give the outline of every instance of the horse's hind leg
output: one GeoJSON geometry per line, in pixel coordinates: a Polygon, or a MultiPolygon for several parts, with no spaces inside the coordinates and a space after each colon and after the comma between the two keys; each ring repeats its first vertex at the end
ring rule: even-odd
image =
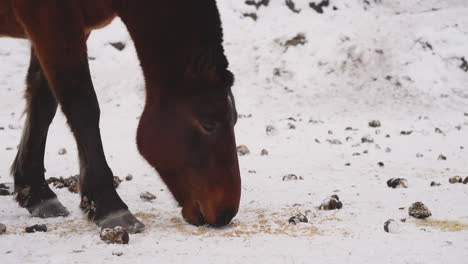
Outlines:
{"type": "Polygon", "coordinates": [[[86,33],[80,7],[78,1],[48,0],[36,5],[33,1],[17,0],[15,8],[17,16],[23,25],[33,44],[50,86],[66,117],[69,125],[75,137],[79,153],[80,167],[80,176],[81,208],[87,213],[88,217],[102,227],[109,227],[122,226],[130,232],[138,232],[144,230],[144,225],[131,214],[127,206],[118,195],[113,184],[113,174],[108,165],[105,157],[99,128],[100,110],[92,82],[87,59],[86,40],[86,33]]]}
{"type": "Polygon", "coordinates": [[[25,95],[27,101],[26,116],[26,120],[20,145],[16,158],[12,166],[12,175],[14,176],[16,199],[22,207],[25,207],[33,216],[46,217],[65,216],[69,214],[65,207],[57,200],[56,196],[46,183],[44,175],[44,154],[48,129],[50,124],[54,117],[56,112],[57,104],[48,86],[48,84],[35,53],[31,48],[31,58],[26,81],[27,87],[25,95]]]}

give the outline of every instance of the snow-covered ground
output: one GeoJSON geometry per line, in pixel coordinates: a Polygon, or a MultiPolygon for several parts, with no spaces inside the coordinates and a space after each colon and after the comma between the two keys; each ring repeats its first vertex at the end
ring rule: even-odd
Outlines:
{"type": "MultiPolygon", "coordinates": [[[[294,13],[281,0],[272,0],[269,5],[256,8],[238,0],[220,0],[219,4],[224,26],[226,51],[236,78],[234,89],[240,118],[236,128],[237,142],[248,147],[252,153],[240,157],[243,188],[240,212],[227,228],[192,227],[182,220],[180,210],[155,172],[138,154],[134,140],[136,127],[143,104],[144,83],[132,43],[121,21],[117,19],[109,26],[93,33],[88,43],[91,69],[102,110],[101,127],[108,160],[115,174],[122,177],[132,173],[134,180],[121,183],[118,191],[131,209],[148,227],[144,233],[131,235],[129,245],[109,245],[100,240],[98,227],[86,221],[78,207],[79,197],[65,189],[54,189],[62,202],[72,212],[68,218],[44,219],[32,218],[8,196],[0,196],[0,222],[8,227],[7,233],[0,236],[0,263],[6,263],[348,263],[466,263],[468,258],[468,184],[448,184],[448,178],[456,175],[468,177],[468,64],[464,69],[462,57],[468,61],[468,2],[464,0],[332,0],[321,15],[308,6],[311,0],[295,0],[299,13],[294,13]],[[417,220],[408,216],[408,207],[415,201],[423,201],[433,213],[427,220],[417,220]],[[343,209],[330,211],[317,210],[323,199],[336,193],[343,202],[343,209]],[[407,189],[390,189],[385,182],[392,177],[404,177],[410,182],[407,189]],[[23,228],[38,223],[48,224],[48,233],[25,234],[23,228]],[[401,230],[396,234],[386,233],[382,225],[387,219],[396,219],[401,230]],[[290,226],[288,219],[299,212],[307,215],[309,222],[290,226]],[[143,202],[138,195],[148,190],[158,196],[154,202],[143,202]],[[286,47],[298,33],[305,37],[305,44],[286,47]],[[128,46],[119,52],[108,43],[122,40],[128,46]],[[295,174],[304,180],[283,181],[283,175],[295,174]],[[375,119],[383,124],[378,128],[369,127],[368,122],[375,119]],[[375,143],[361,143],[361,137],[369,135],[375,143]],[[257,20],[243,15],[256,12],[257,20]],[[265,133],[268,125],[275,127],[272,133],[265,133]],[[261,149],[268,150],[269,156],[260,156],[261,149]],[[437,187],[430,187],[432,181],[442,183],[437,187]],[[411,135],[401,135],[401,131],[412,131],[411,135]],[[440,154],[446,156],[446,160],[438,160],[440,154]]],[[[21,136],[24,80],[29,59],[28,41],[3,38],[0,42],[0,128],[0,174],[0,183],[13,183],[8,171],[21,136]]],[[[76,147],[63,115],[59,113],[52,124],[46,154],[47,177],[69,176],[78,173],[76,147]],[[67,155],[58,155],[59,148],[67,148],[67,155]]]]}

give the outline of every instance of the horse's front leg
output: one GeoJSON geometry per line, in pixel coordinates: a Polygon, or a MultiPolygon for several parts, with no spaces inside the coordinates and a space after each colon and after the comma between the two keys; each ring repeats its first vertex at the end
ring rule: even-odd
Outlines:
{"type": "Polygon", "coordinates": [[[17,1],[16,10],[18,16],[25,28],[39,57],[40,63],[47,77],[49,84],[67,119],[69,125],[75,137],[79,153],[80,167],[80,191],[82,200],[80,205],[87,215],[101,227],[109,227],[122,226],[130,232],[138,232],[144,230],[144,225],[135,218],[130,212],[115,190],[113,183],[113,174],[106,161],[102,144],[99,127],[100,111],[90,74],[87,58],[86,41],[86,35],[83,18],[77,1],[48,0],[35,7],[28,1],[17,1]]]}
{"type": "Polygon", "coordinates": [[[42,217],[46,217],[65,216],[69,214],[65,207],[60,203],[53,192],[49,187],[45,180],[44,173],[44,154],[48,130],[49,126],[55,115],[57,107],[56,101],[49,88],[47,80],[42,70],[33,48],[31,50],[31,58],[26,80],[27,86],[25,96],[27,101],[26,114],[26,120],[21,141],[17,155],[11,169],[15,184],[16,199],[20,205],[28,210],[33,216],[42,217]]]}

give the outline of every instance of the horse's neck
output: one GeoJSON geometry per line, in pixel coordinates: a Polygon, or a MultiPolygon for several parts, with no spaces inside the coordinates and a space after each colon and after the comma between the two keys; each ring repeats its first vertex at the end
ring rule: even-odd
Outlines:
{"type": "Polygon", "coordinates": [[[221,45],[222,39],[221,23],[215,0],[186,1],[174,0],[121,0],[119,14],[126,25],[134,42],[146,80],[148,86],[159,86],[163,83],[182,77],[190,60],[212,46],[220,52],[219,56],[224,57],[223,50],[221,45]]]}

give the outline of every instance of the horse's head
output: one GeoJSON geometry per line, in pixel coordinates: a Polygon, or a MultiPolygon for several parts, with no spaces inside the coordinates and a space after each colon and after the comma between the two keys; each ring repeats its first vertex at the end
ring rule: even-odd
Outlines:
{"type": "Polygon", "coordinates": [[[154,166],[182,208],[183,217],[190,223],[194,225],[201,225],[206,223],[215,226],[225,226],[236,215],[239,206],[241,186],[234,131],[237,115],[231,89],[233,75],[226,70],[221,77],[215,77],[201,78],[190,75],[175,84],[178,88],[162,93],[157,103],[147,102],[144,112],[140,120],[137,139],[139,151],[150,164],[154,166]]]}

